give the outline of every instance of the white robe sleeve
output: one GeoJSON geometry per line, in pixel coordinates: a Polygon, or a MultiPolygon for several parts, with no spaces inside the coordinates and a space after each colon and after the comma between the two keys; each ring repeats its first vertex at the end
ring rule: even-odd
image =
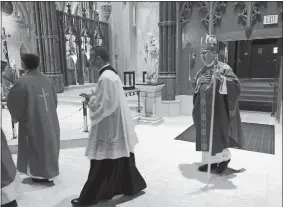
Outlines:
{"type": "Polygon", "coordinates": [[[89,104],[90,112],[91,125],[93,126],[99,123],[104,118],[108,116],[116,110],[119,105],[119,94],[115,91],[117,91],[114,84],[111,80],[107,79],[102,79],[98,85],[96,96],[93,96],[90,100],[89,104]]]}
{"type": "Polygon", "coordinates": [[[221,84],[219,89],[219,93],[223,95],[227,95],[227,81],[225,76],[220,76],[224,79],[221,79],[224,81],[221,81],[221,84]]]}

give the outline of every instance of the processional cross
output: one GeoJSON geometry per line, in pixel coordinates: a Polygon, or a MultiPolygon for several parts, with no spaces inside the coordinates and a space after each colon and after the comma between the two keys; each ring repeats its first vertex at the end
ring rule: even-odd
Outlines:
{"type": "Polygon", "coordinates": [[[44,88],[42,88],[42,95],[39,95],[39,97],[44,99],[46,110],[48,113],[48,107],[46,99],[46,96],[50,95],[48,94],[50,93],[45,93],[44,88]]]}

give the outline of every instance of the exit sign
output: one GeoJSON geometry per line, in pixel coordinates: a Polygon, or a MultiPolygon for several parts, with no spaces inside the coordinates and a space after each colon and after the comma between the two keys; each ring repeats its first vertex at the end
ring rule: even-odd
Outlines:
{"type": "Polygon", "coordinates": [[[266,15],[268,16],[264,16],[263,24],[265,25],[276,24],[278,23],[278,15],[266,15]]]}

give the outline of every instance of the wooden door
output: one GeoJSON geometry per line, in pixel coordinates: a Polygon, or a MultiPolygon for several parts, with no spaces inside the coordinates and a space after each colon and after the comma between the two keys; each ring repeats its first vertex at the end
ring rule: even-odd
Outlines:
{"type": "Polygon", "coordinates": [[[250,66],[250,47],[251,43],[250,40],[242,40],[237,42],[237,46],[236,65],[236,75],[240,78],[250,78],[250,74],[251,74],[249,66],[250,66]]]}
{"type": "Polygon", "coordinates": [[[237,41],[229,41],[228,44],[228,64],[233,70],[236,75],[237,73],[237,69],[236,65],[237,61],[237,55],[236,57],[237,51],[236,53],[237,47],[237,41]]]}
{"type": "Polygon", "coordinates": [[[251,78],[274,78],[276,75],[277,68],[280,55],[280,49],[278,43],[277,45],[278,40],[276,39],[266,39],[262,40],[255,40],[252,42],[251,61],[251,78]]]}

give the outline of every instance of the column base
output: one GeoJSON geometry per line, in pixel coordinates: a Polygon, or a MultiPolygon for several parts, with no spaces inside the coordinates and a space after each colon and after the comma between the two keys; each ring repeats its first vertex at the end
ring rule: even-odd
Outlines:
{"type": "Polygon", "coordinates": [[[51,79],[53,83],[57,93],[63,93],[64,91],[64,81],[63,74],[44,74],[51,79]]]}
{"type": "Polygon", "coordinates": [[[162,91],[162,100],[168,101],[175,100],[176,88],[176,76],[177,75],[168,73],[169,74],[160,74],[158,78],[158,83],[164,83],[165,85],[165,86],[162,91]]]}
{"type": "Polygon", "coordinates": [[[164,122],[163,118],[156,116],[152,116],[148,117],[144,115],[143,115],[139,118],[138,123],[138,124],[142,124],[154,126],[157,126],[163,123],[164,122]]]}
{"type": "Polygon", "coordinates": [[[177,95],[176,98],[176,100],[180,100],[181,102],[181,115],[190,116],[192,116],[193,106],[194,108],[193,101],[193,95],[177,95]]]}
{"type": "MultiPolygon", "coordinates": [[[[173,100],[169,101],[161,101],[161,109],[159,113],[160,113],[160,116],[165,117],[179,117],[181,114],[181,100],[173,100]]],[[[158,112],[157,115],[159,115],[158,112]]]]}

